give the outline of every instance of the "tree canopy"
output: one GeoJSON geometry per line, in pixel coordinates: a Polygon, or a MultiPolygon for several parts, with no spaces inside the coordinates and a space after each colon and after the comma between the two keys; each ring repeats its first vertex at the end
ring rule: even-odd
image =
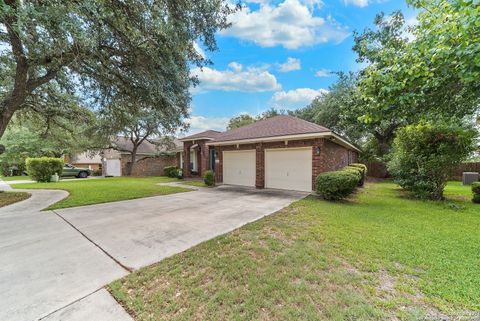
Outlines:
{"type": "MultiPolygon", "coordinates": [[[[109,104],[117,94],[126,95],[162,110],[166,113],[186,113],[190,99],[188,88],[196,82],[189,74],[189,64],[193,63],[201,66],[207,62],[194,48],[195,41],[201,41],[208,50],[216,49],[215,32],[228,26],[226,18],[232,10],[227,1],[200,0],[196,1],[182,0],[170,0],[152,1],[145,0],[105,1],[88,0],[82,1],[57,1],[53,0],[37,1],[0,0],[0,104],[0,137],[3,133],[14,113],[35,104],[36,96],[54,102],[59,94],[81,97],[84,102],[99,108],[109,104]],[[56,91],[48,90],[48,84],[54,84],[56,91]]],[[[37,112],[45,111],[37,108],[37,112]]]]}
{"type": "Polygon", "coordinates": [[[284,110],[278,110],[272,107],[264,112],[256,116],[255,117],[248,114],[243,114],[243,113],[230,119],[228,124],[227,126],[227,130],[229,130],[237,128],[254,123],[260,120],[262,120],[276,116],[285,114],[288,112],[284,110]]]}
{"type": "Polygon", "coordinates": [[[317,98],[311,105],[295,113],[300,117],[315,121],[345,135],[356,143],[361,142],[367,153],[382,159],[389,153],[397,129],[420,121],[467,122],[473,120],[480,107],[480,45],[480,26],[479,21],[480,5],[474,1],[446,0],[423,1],[410,0],[410,4],[419,9],[418,24],[408,27],[401,12],[395,12],[388,16],[382,13],[378,14],[374,22],[374,26],[354,35],[355,44],[353,49],[358,55],[357,61],[367,65],[354,76],[341,75],[336,83],[330,87],[330,91],[322,97],[317,98]]]}
{"type": "Polygon", "coordinates": [[[63,109],[53,105],[40,114],[27,109],[15,115],[0,141],[6,148],[5,152],[0,156],[0,164],[4,174],[8,174],[9,170],[16,167],[20,172],[24,170],[26,157],[60,157],[64,155],[70,155],[82,152],[89,149],[92,150],[102,147],[99,141],[92,136],[96,120],[94,114],[87,108],[76,105],[63,106],[63,109]]]}

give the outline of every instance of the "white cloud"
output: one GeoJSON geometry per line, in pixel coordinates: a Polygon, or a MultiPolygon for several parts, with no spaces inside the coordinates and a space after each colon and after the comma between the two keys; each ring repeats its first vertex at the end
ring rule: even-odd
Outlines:
{"type": "Polygon", "coordinates": [[[321,2],[317,0],[308,0],[304,1],[296,0],[287,0],[277,5],[261,1],[259,10],[252,11],[249,7],[245,6],[242,10],[235,13],[230,16],[229,20],[233,26],[219,32],[223,35],[236,37],[244,40],[251,41],[263,47],[273,47],[279,45],[289,49],[296,49],[300,47],[313,45],[321,43],[332,42],[340,43],[350,34],[331,17],[324,18],[314,15],[315,7],[321,6],[321,2]]]}
{"type": "Polygon", "coordinates": [[[332,76],[332,72],[330,70],[326,69],[321,69],[319,70],[315,73],[316,78],[317,77],[330,77],[332,76]]]}
{"type": "Polygon", "coordinates": [[[298,70],[302,69],[301,68],[301,63],[299,59],[289,57],[286,62],[282,64],[278,64],[278,71],[283,72],[288,72],[298,70]]]}
{"type": "Polygon", "coordinates": [[[207,130],[212,130],[225,131],[230,118],[224,117],[214,117],[194,116],[189,117],[191,118],[186,119],[186,123],[191,124],[188,130],[188,134],[193,134],[207,130]]]}
{"type": "Polygon", "coordinates": [[[275,92],[271,99],[271,105],[280,108],[297,108],[304,107],[312,102],[315,98],[324,94],[328,93],[328,91],[324,89],[319,89],[317,90],[309,88],[297,88],[299,89],[290,90],[286,92],[284,91],[275,92]]]}
{"type": "Polygon", "coordinates": [[[360,7],[364,7],[368,6],[369,3],[368,0],[344,0],[344,4],[347,5],[352,5],[360,7]]]}
{"type": "Polygon", "coordinates": [[[203,69],[195,68],[192,70],[192,74],[198,77],[200,84],[191,91],[194,93],[199,93],[211,90],[236,91],[245,92],[262,92],[273,91],[281,89],[281,85],[277,81],[276,77],[263,68],[249,67],[245,68],[240,64],[236,62],[231,62],[226,70],[218,70],[205,67],[203,69]]]}
{"type": "Polygon", "coordinates": [[[204,59],[206,58],[206,55],[204,51],[199,45],[197,42],[194,42],[193,45],[194,48],[199,55],[204,59]]]}

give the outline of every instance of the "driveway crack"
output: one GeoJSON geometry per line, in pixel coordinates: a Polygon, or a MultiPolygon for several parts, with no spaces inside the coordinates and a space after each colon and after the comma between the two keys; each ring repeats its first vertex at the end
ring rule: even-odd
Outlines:
{"type": "Polygon", "coordinates": [[[127,266],[126,266],[119,261],[113,256],[104,249],[98,244],[90,238],[84,233],[66,219],[60,214],[55,211],[56,210],[51,210],[51,211],[70,226],[79,233],[87,240],[100,250],[106,255],[110,258],[122,268],[128,272],[128,273],[132,273],[133,269],[127,266]]]}

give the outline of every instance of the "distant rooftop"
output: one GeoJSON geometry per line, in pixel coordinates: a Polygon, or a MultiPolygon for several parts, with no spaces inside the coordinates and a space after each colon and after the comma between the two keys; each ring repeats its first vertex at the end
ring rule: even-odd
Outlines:
{"type": "Polygon", "coordinates": [[[209,130],[188,136],[181,138],[180,137],[180,141],[186,141],[202,139],[207,139],[212,140],[219,136],[221,134],[223,134],[221,132],[213,130],[209,130]]]}

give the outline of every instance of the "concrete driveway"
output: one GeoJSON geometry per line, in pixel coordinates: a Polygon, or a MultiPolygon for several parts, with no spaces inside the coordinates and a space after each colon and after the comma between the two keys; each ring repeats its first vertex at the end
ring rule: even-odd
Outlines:
{"type": "Polygon", "coordinates": [[[44,212],[39,212],[41,193],[51,202],[65,196],[63,192],[53,191],[34,191],[34,196],[28,201],[0,209],[0,283],[2,287],[0,294],[0,320],[35,320],[43,318],[47,320],[131,320],[102,287],[106,284],[125,275],[130,271],[154,263],[206,240],[227,232],[279,210],[307,194],[304,193],[266,190],[256,190],[226,186],[216,188],[134,200],[44,212]]]}

